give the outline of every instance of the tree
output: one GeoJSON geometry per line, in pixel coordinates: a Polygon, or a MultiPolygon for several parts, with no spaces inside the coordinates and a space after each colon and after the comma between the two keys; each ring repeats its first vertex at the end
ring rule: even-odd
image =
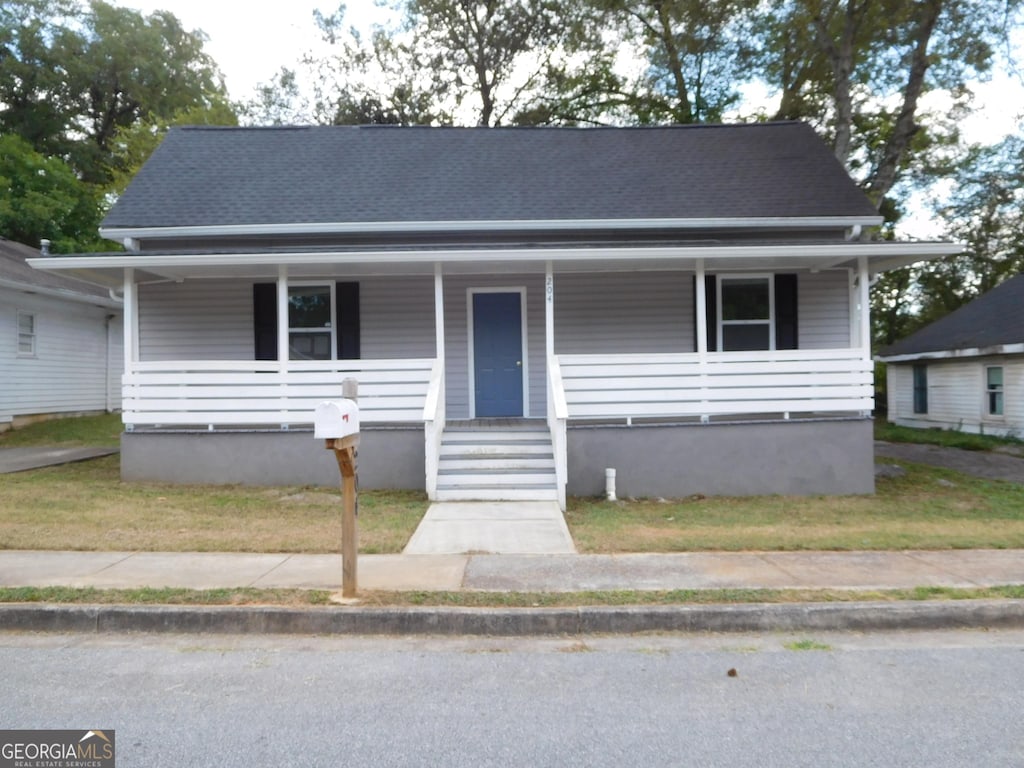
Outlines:
{"type": "Polygon", "coordinates": [[[125,168],[125,160],[118,155],[117,135],[140,122],[170,120],[186,110],[224,108],[229,103],[218,67],[203,50],[204,34],[186,31],[172,14],[160,11],[145,17],[137,11],[94,0],[84,7],[67,0],[6,0],[0,8],[0,131],[19,134],[44,155],[65,157],[85,182],[104,185],[125,168]]]}
{"type": "Polygon", "coordinates": [[[375,122],[401,124],[474,124],[484,126],[568,122],[561,109],[572,102],[572,93],[590,85],[590,79],[579,74],[594,63],[583,46],[594,38],[581,32],[589,17],[582,2],[568,0],[407,0],[401,7],[402,21],[391,27],[378,26],[366,40],[355,30],[343,28],[343,9],[330,16],[316,15],[325,38],[340,49],[330,60],[310,59],[306,62],[321,73],[315,118],[335,122],[375,122]]]}
{"type": "Polygon", "coordinates": [[[952,191],[936,205],[936,213],[946,222],[945,233],[950,239],[966,244],[965,253],[925,264],[916,277],[921,308],[918,317],[920,324],[932,322],[993,288],[1006,279],[1024,271],[1024,134],[1009,137],[999,144],[991,147],[974,146],[969,148],[950,181],[952,191]]]}
{"type": "Polygon", "coordinates": [[[622,104],[627,108],[627,121],[645,124],[666,123],[684,124],[721,121],[725,112],[739,101],[740,65],[750,54],[744,28],[757,0],[597,0],[597,8],[604,11],[607,22],[621,28],[621,39],[645,58],[647,64],[640,75],[624,87],[622,104]]]}
{"type": "Polygon", "coordinates": [[[1010,20],[1022,5],[1018,0],[787,0],[769,5],[757,26],[764,31],[757,63],[761,74],[781,92],[777,119],[810,119],[832,142],[837,158],[859,179],[872,201],[881,207],[904,173],[924,158],[929,150],[951,146],[959,140],[956,118],[970,100],[969,82],[991,70],[999,41],[1005,41],[1010,20]],[[948,100],[944,115],[929,115],[926,123],[921,114],[922,97],[932,91],[944,91],[948,100]]]}
{"type": "Polygon", "coordinates": [[[0,134],[0,233],[12,240],[38,247],[42,238],[51,240],[53,253],[100,250],[105,248],[98,235],[99,222],[102,216],[101,202],[95,189],[83,183],[65,163],[57,158],[48,158],[37,152],[22,137],[0,134]]]}

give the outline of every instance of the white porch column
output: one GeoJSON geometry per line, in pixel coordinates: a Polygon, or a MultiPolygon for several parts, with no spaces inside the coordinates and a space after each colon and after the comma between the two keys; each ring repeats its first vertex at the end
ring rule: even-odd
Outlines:
{"type": "Polygon", "coordinates": [[[858,318],[859,330],[859,337],[858,341],[863,359],[867,361],[871,361],[871,335],[870,312],[870,279],[867,256],[859,256],[858,261],[858,290],[859,312],[858,318]]]}
{"type": "Polygon", "coordinates": [[[546,346],[546,359],[550,359],[554,354],[554,293],[553,264],[550,260],[545,263],[545,316],[546,330],[545,334],[546,346]]]}
{"type": "Polygon", "coordinates": [[[696,264],[695,292],[696,330],[696,347],[702,363],[707,353],[707,327],[705,270],[704,259],[697,259],[696,264]]]}
{"type": "Polygon", "coordinates": [[[443,285],[443,271],[441,262],[437,262],[434,266],[435,319],[435,335],[436,357],[443,360],[445,356],[445,334],[443,285]]]}
{"type": "Polygon", "coordinates": [[[279,363],[284,363],[281,370],[286,370],[289,356],[288,311],[288,288],[287,279],[288,273],[286,265],[279,265],[277,283],[277,329],[278,349],[277,358],[279,363]]]}
{"type": "Polygon", "coordinates": [[[125,268],[123,279],[123,335],[124,375],[133,372],[134,364],[139,358],[138,301],[133,268],[125,268]]]}

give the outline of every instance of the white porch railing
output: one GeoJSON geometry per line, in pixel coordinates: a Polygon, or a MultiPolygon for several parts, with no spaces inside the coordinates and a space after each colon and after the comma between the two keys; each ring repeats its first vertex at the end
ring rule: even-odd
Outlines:
{"type": "Polygon", "coordinates": [[[446,421],[445,362],[439,358],[434,362],[427,390],[422,416],[425,432],[425,456],[426,490],[428,498],[432,500],[436,498],[442,439],[446,421]]]}
{"type": "Polygon", "coordinates": [[[873,373],[871,361],[857,349],[830,349],[693,354],[557,355],[570,419],[689,417],[756,414],[870,412],[873,407],[873,373]]]}
{"type": "Polygon", "coordinates": [[[238,426],[311,426],[316,405],[323,400],[340,398],[343,379],[352,377],[358,380],[361,423],[421,423],[435,359],[428,358],[392,360],[289,361],[286,365],[276,361],[176,361],[135,363],[123,377],[123,423],[130,429],[136,426],[201,426],[207,428],[238,426]]]}
{"type": "Polygon", "coordinates": [[[567,464],[567,422],[569,413],[558,358],[550,355],[547,362],[547,422],[551,436],[556,476],[556,481],[560,508],[564,512],[566,508],[567,464]]]}

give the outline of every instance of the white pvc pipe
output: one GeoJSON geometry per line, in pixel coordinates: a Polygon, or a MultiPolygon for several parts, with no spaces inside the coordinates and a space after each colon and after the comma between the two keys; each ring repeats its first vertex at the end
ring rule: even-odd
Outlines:
{"type": "Polygon", "coordinates": [[[605,472],[606,476],[606,492],[607,500],[612,501],[616,501],[616,469],[612,468],[606,468],[605,472]]]}

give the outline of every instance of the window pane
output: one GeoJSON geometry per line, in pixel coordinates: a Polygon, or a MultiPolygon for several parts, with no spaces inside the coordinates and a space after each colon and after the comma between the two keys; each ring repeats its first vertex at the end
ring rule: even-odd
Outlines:
{"type": "Polygon", "coordinates": [[[743,320],[768,320],[770,313],[770,299],[769,280],[765,278],[747,278],[743,279],[722,279],[721,287],[722,303],[722,321],[743,320]]]}
{"type": "Polygon", "coordinates": [[[19,333],[24,334],[34,334],[34,315],[22,313],[18,313],[19,333]]]}
{"type": "Polygon", "coordinates": [[[1003,391],[989,391],[989,415],[1003,415],[1003,391]]]}
{"type": "Polygon", "coordinates": [[[928,412],[927,379],[927,365],[917,364],[913,366],[913,413],[924,414],[928,412]]]}
{"type": "Polygon", "coordinates": [[[330,288],[326,286],[315,286],[311,287],[289,287],[289,328],[329,328],[331,324],[330,288]]]}
{"type": "Polygon", "coordinates": [[[324,360],[331,359],[331,337],[329,333],[301,332],[294,332],[289,334],[289,358],[296,360],[324,360]]]}
{"type": "Polygon", "coordinates": [[[988,411],[989,415],[1003,415],[1003,367],[995,366],[986,369],[987,388],[988,400],[988,411]]]}
{"type": "Polygon", "coordinates": [[[724,351],[737,351],[768,350],[770,346],[770,328],[768,324],[745,324],[743,325],[727,325],[722,328],[724,351]]]}

